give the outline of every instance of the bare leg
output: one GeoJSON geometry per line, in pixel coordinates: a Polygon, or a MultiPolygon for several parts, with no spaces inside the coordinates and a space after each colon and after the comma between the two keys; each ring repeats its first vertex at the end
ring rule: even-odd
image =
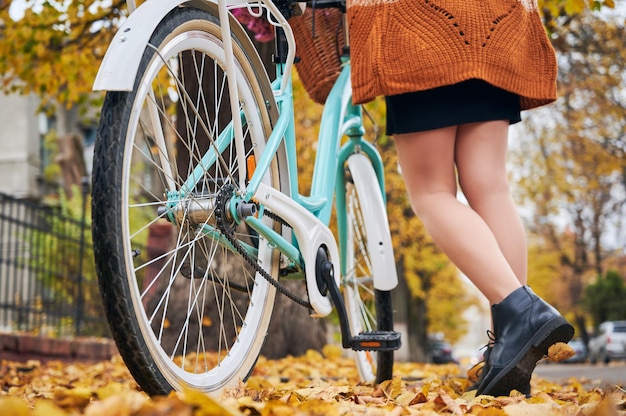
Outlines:
{"type": "Polygon", "coordinates": [[[492,304],[498,303],[521,285],[514,272],[502,252],[494,234],[486,223],[474,209],[459,202],[456,197],[455,150],[458,129],[454,126],[430,131],[396,135],[395,139],[400,164],[412,207],[424,224],[430,235],[451,260],[478,288],[492,304]]]}
{"type": "Polygon", "coordinates": [[[508,122],[504,121],[465,124],[458,127],[455,151],[455,156],[460,186],[470,205],[488,225],[495,237],[504,256],[522,285],[527,284],[527,248],[524,228],[510,193],[506,169],[506,161],[508,122]]]}

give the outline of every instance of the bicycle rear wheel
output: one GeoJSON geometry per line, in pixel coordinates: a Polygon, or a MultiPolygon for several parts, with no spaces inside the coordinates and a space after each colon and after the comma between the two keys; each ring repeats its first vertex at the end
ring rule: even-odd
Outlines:
{"type": "MultiPolygon", "coordinates": [[[[351,155],[352,162],[358,161],[360,166],[351,168],[350,160],[347,167],[348,179],[345,188],[345,193],[347,236],[346,271],[342,278],[343,292],[351,333],[379,331],[393,331],[393,314],[391,292],[374,289],[373,282],[375,269],[373,263],[378,258],[371,255],[372,250],[380,249],[379,241],[372,241],[374,233],[373,228],[378,221],[386,230],[385,243],[387,256],[391,256],[391,264],[394,264],[387,217],[377,177],[369,161],[362,155],[351,155]]],[[[362,381],[379,383],[392,378],[393,372],[393,351],[355,351],[355,360],[362,381]]],[[[386,270],[390,274],[396,270],[386,270]]]]}
{"type": "MultiPolygon", "coordinates": [[[[100,287],[111,330],[121,355],[139,385],[149,394],[163,394],[189,386],[207,392],[218,391],[247,377],[257,358],[269,325],[276,289],[265,280],[235,247],[243,247],[251,260],[276,279],[278,272],[278,255],[251,230],[229,219],[230,197],[238,191],[240,169],[249,179],[277,117],[272,90],[264,68],[253,46],[240,27],[233,29],[233,44],[237,69],[240,115],[243,124],[246,167],[239,165],[233,136],[225,59],[218,18],[206,11],[190,8],[177,8],[167,15],[155,31],[143,55],[132,92],[108,92],[103,107],[94,160],[93,195],[93,239],[100,287]]],[[[286,160],[280,151],[262,181],[281,190],[286,160]]],[[[265,216],[265,223],[280,232],[280,225],[265,216]]]]}

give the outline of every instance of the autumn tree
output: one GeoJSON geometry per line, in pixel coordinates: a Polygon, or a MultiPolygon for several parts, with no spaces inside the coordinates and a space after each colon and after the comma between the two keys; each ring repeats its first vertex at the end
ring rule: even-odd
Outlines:
{"type": "Polygon", "coordinates": [[[78,0],[62,3],[49,1],[37,2],[35,6],[29,7],[21,2],[0,2],[0,75],[3,91],[9,93],[34,94],[40,98],[44,106],[58,103],[67,107],[89,101],[92,84],[101,60],[119,24],[127,14],[124,1],[117,0],[108,5],[102,2],[90,0],[78,0]]]}
{"type": "Polygon", "coordinates": [[[583,304],[590,314],[595,328],[604,321],[617,320],[626,320],[626,308],[622,305],[626,296],[626,284],[623,277],[615,270],[608,270],[605,275],[600,275],[595,282],[586,287],[583,300],[583,304]]]}
{"type": "Polygon", "coordinates": [[[567,26],[555,26],[551,37],[559,57],[559,100],[546,108],[534,112],[527,119],[515,147],[516,180],[518,195],[530,207],[532,219],[529,228],[533,235],[530,242],[537,245],[545,252],[542,257],[551,256],[555,262],[542,265],[531,257],[531,282],[539,281],[540,275],[548,279],[539,284],[560,301],[555,303],[574,316],[585,338],[584,312],[580,306],[586,285],[605,272],[605,264],[611,257],[624,252],[624,232],[622,220],[625,213],[626,172],[626,97],[623,92],[626,86],[623,70],[626,65],[626,46],[623,41],[624,23],[605,14],[587,12],[567,19],[567,26]]]}

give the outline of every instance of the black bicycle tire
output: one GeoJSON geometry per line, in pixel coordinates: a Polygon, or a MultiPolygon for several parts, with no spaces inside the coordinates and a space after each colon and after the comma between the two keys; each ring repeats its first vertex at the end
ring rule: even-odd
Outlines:
{"type": "MultiPolygon", "coordinates": [[[[172,384],[164,377],[149,352],[149,348],[141,333],[137,318],[132,312],[134,307],[130,297],[128,282],[124,275],[126,265],[122,254],[124,249],[118,230],[120,218],[115,214],[117,206],[121,206],[122,193],[115,190],[115,184],[122,183],[123,146],[120,150],[120,138],[125,132],[134,100],[133,96],[137,90],[141,76],[137,76],[133,90],[129,92],[108,91],[103,105],[94,153],[92,214],[94,253],[100,290],[104,308],[112,335],[128,369],[143,390],[150,395],[165,395],[173,390],[172,384]]],[[[177,27],[195,15],[199,19],[205,19],[209,12],[190,8],[177,8],[168,14],[162,21],[152,36],[150,43],[158,45],[177,27]]],[[[143,74],[154,53],[153,48],[147,47],[142,58],[138,74],[143,74]]],[[[277,119],[276,106],[268,106],[267,110],[273,123],[277,119]]],[[[262,63],[258,59],[253,65],[262,67],[262,63]]],[[[248,59],[255,59],[249,55],[248,59]]],[[[271,95],[271,88],[267,85],[271,95]]]]}

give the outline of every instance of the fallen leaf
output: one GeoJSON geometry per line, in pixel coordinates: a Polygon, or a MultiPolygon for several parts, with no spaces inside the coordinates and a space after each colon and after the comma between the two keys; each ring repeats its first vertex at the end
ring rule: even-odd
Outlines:
{"type": "Polygon", "coordinates": [[[19,398],[15,397],[0,397],[0,414],[4,415],[21,416],[30,416],[30,409],[27,403],[23,400],[19,398]]]}
{"type": "Polygon", "coordinates": [[[145,402],[141,408],[137,412],[133,413],[133,416],[168,416],[172,415],[179,416],[194,416],[194,410],[192,406],[182,401],[176,396],[169,396],[167,397],[155,397],[150,400],[145,402]]]}
{"type": "Polygon", "coordinates": [[[428,399],[424,394],[423,392],[419,392],[408,404],[409,406],[421,403],[424,403],[428,401],[428,399]]]}
{"type": "MultiPolygon", "coordinates": [[[[34,416],[68,416],[69,414],[64,410],[59,407],[52,402],[48,400],[41,400],[36,403],[33,410],[31,414],[34,416]]],[[[6,413],[6,415],[13,415],[10,413],[6,413]]]]}
{"type": "Polygon", "coordinates": [[[477,413],[474,413],[478,416],[506,416],[507,412],[499,408],[493,407],[486,407],[488,408],[484,408],[477,413]]]}
{"type": "Polygon", "coordinates": [[[328,359],[337,359],[343,356],[345,350],[338,345],[332,344],[328,344],[322,348],[322,354],[328,359]]]}
{"type": "Polygon", "coordinates": [[[601,400],[595,407],[593,411],[588,416],[618,416],[619,414],[617,410],[614,402],[612,396],[609,395],[601,400]]]}
{"type": "Polygon", "coordinates": [[[477,382],[481,374],[485,364],[484,360],[472,366],[467,372],[467,378],[472,384],[477,382]]]}
{"type": "Polygon", "coordinates": [[[193,406],[194,408],[194,416],[237,416],[242,414],[238,411],[233,409],[228,409],[215,399],[208,395],[199,391],[187,388],[179,395],[182,401],[193,406]]]}
{"type": "MultiPolygon", "coordinates": [[[[140,390],[120,356],[96,363],[31,362],[23,363],[0,360],[0,416],[195,416],[222,415],[226,416],[339,415],[343,416],[436,415],[531,416],[543,414],[569,416],[626,416],[626,391],[620,388],[602,389],[598,381],[575,378],[559,381],[550,381],[534,376],[532,380],[532,395],[528,397],[516,391],[507,396],[495,397],[486,395],[476,396],[475,391],[463,392],[470,381],[462,376],[465,370],[458,365],[440,365],[406,362],[394,363],[394,378],[377,386],[361,384],[354,361],[342,350],[335,346],[323,348],[322,352],[310,351],[299,357],[290,356],[277,360],[259,358],[250,378],[225,391],[219,399],[193,390],[151,398],[140,390]]],[[[216,353],[193,354],[175,358],[176,362],[189,363],[201,360],[216,362],[216,353]]]]}
{"type": "Polygon", "coordinates": [[[55,401],[59,406],[64,407],[83,407],[87,405],[95,394],[91,389],[87,388],[57,388],[54,392],[54,397],[55,401]]]}
{"type": "Polygon", "coordinates": [[[463,415],[463,412],[457,402],[444,390],[442,388],[438,393],[438,394],[434,401],[437,406],[438,404],[439,410],[444,410],[451,413],[455,415],[463,415]]]}
{"type": "Polygon", "coordinates": [[[575,355],[575,351],[567,344],[562,342],[559,342],[554,344],[549,347],[547,357],[549,361],[556,362],[560,362],[572,357],[575,355]]]}
{"type": "Polygon", "coordinates": [[[145,403],[149,400],[146,395],[137,391],[131,390],[129,391],[125,391],[115,395],[110,396],[104,400],[100,401],[96,401],[88,405],[84,411],[85,416],[100,416],[105,415],[128,416],[132,415],[140,410],[145,403]]]}

